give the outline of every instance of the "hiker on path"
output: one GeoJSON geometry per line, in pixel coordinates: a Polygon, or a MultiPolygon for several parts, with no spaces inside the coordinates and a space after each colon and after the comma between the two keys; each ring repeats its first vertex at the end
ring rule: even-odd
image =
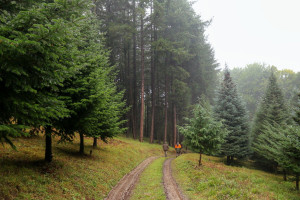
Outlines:
{"type": "Polygon", "coordinates": [[[177,144],[175,146],[176,153],[176,157],[180,155],[181,151],[181,146],[178,141],[177,144]]]}
{"type": "Polygon", "coordinates": [[[166,158],[167,156],[167,152],[169,148],[168,144],[166,142],[163,144],[163,148],[165,155],[166,158]]]}

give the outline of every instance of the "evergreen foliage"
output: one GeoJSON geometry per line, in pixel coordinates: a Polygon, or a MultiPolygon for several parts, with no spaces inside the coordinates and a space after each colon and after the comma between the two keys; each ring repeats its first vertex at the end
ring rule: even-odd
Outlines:
{"type": "Polygon", "coordinates": [[[80,135],[81,140],[80,151],[83,155],[84,149],[83,136],[99,138],[105,141],[119,133],[124,132],[125,128],[120,128],[125,121],[121,119],[122,115],[128,110],[124,108],[126,103],[122,100],[123,96],[123,92],[118,92],[117,87],[114,81],[115,73],[113,72],[114,68],[110,67],[108,54],[103,45],[103,37],[99,32],[99,21],[94,18],[93,13],[86,11],[85,15],[85,19],[80,22],[80,29],[78,33],[78,48],[80,51],[80,55],[78,55],[78,63],[79,67],[77,73],[72,77],[66,81],[65,85],[61,90],[66,102],[67,107],[70,111],[70,117],[68,117],[59,122],[60,126],[60,132],[63,140],[71,140],[77,131],[80,135]]]}
{"type": "Polygon", "coordinates": [[[212,110],[208,100],[202,97],[199,103],[195,105],[193,112],[193,118],[187,119],[188,123],[184,126],[179,128],[181,132],[185,137],[185,142],[195,151],[200,153],[199,165],[201,165],[201,154],[205,153],[206,154],[210,154],[217,153],[220,149],[222,143],[226,133],[226,129],[224,129],[222,123],[217,121],[214,119],[212,110]]]}
{"type": "Polygon", "coordinates": [[[286,172],[290,172],[296,176],[296,187],[298,191],[299,189],[300,162],[300,130],[299,126],[285,125],[280,125],[275,122],[271,125],[271,123],[264,127],[263,134],[258,135],[257,141],[254,145],[254,149],[259,155],[263,157],[270,162],[276,163],[275,167],[279,166],[283,168],[286,172]]]}
{"type": "Polygon", "coordinates": [[[256,114],[253,127],[252,130],[252,135],[253,145],[254,145],[258,144],[257,139],[259,135],[264,133],[264,129],[269,125],[273,126],[274,124],[285,125],[288,121],[289,123],[289,117],[282,93],[277,83],[277,80],[273,72],[270,74],[268,86],[264,97],[256,114]]]}
{"type": "Polygon", "coordinates": [[[8,141],[8,137],[13,136],[28,135],[22,131],[18,128],[24,128],[24,125],[36,127],[49,125],[53,119],[57,120],[67,116],[68,112],[63,101],[57,98],[57,93],[64,80],[72,75],[74,70],[74,51],[77,51],[74,45],[74,34],[75,22],[82,13],[81,9],[86,6],[80,0],[74,1],[67,4],[63,1],[56,1],[52,3],[29,2],[17,4],[12,2],[8,3],[1,10],[0,19],[0,52],[1,58],[0,63],[0,86],[1,96],[0,103],[1,113],[0,115],[1,137],[8,141]]]}
{"type": "Polygon", "coordinates": [[[44,127],[46,135],[46,161],[52,161],[51,140],[53,132],[61,136],[61,140],[72,140],[75,131],[80,133],[82,140],[81,148],[83,153],[83,135],[91,137],[99,137],[104,140],[124,131],[122,125],[125,121],[121,119],[123,113],[127,111],[123,97],[123,92],[117,91],[115,68],[111,67],[109,61],[109,53],[103,45],[103,35],[99,32],[100,24],[92,11],[92,1],[76,0],[68,1],[58,0],[56,1],[27,1],[19,4],[4,2],[0,14],[0,43],[1,47],[0,72],[1,76],[0,81],[0,106],[1,110],[0,119],[0,140],[9,143],[14,147],[9,137],[15,137],[29,134],[22,130],[26,127],[40,128],[44,127]]]}
{"type": "Polygon", "coordinates": [[[222,153],[227,156],[227,162],[230,163],[234,157],[239,158],[243,158],[250,155],[249,132],[249,127],[248,120],[244,106],[241,101],[240,97],[238,96],[236,87],[232,80],[229,70],[226,67],[224,74],[224,78],[220,88],[217,95],[217,99],[215,105],[215,113],[218,119],[222,121],[225,127],[228,131],[228,135],[226,136],[225,141],[222,146],[222,153]]]}

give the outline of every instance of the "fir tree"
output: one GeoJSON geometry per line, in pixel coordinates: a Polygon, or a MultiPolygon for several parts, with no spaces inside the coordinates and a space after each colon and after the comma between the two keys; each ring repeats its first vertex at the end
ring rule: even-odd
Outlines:
{"type": "Polygon", "coordinates": [[[228,131],[228,135],[226,136],[225,141],[222,146],[222,153],[227,156],[227,163],[230,164],[234,157],[239,158],[244,158],[250,154],[249,137],[249,124],[248,126],[246,111],[237,93],[236,87],[231,78],[228,68],[226,68],[224,74],[224,79],[218,92],[218,96],[215,105],[215,111],[216,115],[223,123],[225,127],[228,131]]]}
{"type": "Polygon", "coordinates": [[[259,110],[257,112],[255,117],[253,129],[252,131],[253,143],[257,142],[256,141],[257,136],[261,133],[264,128],[264,124],[271,124],[275,122],[278,124],[283,124],[287,122],[288,114],[287,116],[287,111],[282,92],[277,83],[277,80],[273,72],[270,76],[269,78],[269,82],[265,93],[265,96],[260,104],[259,110]]]}
{"type": "Polygon", "coordinates": [[[203,153],[210,154],[218,152],[220,149],[220,147],[226,133],[226,129],[223,129],[221,122],[218,122],[214,119],[210,104],[208,102],[206,99],[202,98],[199,104],[195,105],[195,108],[193,112],[193,117],[190,119],[188,119],[188,124],[180,128],[181,133],[185,136],[185,140],[190,147],[194,150],[200,153],[199,166],[201,165],[201,156],[203,153]]]}
{"type": "Polygon", "coordinates": [[[271,134],[276,134],[276,132],[272,131],[272,127],[277,125],[280,126],[284,126],[290,122],[283,96],[281,90],[277,84],[277,80],[273,72],[270,74],[268,86],[264,97],[256,114],[252,131],[252,147],[254,151],[254,158],[261,164],[267,167],[271,167],[276,170],[277,168],[278,162],[271,157],[273,156],[265,156],[262,150],[265,143],[276,142],[275,140],[269,139],[262,135],[259,140],[259,135],[268,133],[271,134]],[[266,140],[264,143],[262,138],[266,138],[266,140]]]}
{"type": "Polygon", "coordinates": [[[86,15],[85,19],[81,21],[78,33],[78,47],[80,51],[77,62],[79,69],[75,76],[66,81],[64,86],[61,90],[61,95],[65,97],[67,107],[70,111],[70,117],[66,118],[59,122],[59,127],[62,138],[62,140],[72,140],[75,132],[78,132],[80,136],[80,153],[84,155],[84,136],[97,138],[99,137],[106,142],[106,139],[124,131],[124,129],[120,127],[124,122],[121,118],[122,114],[128,110],[124,108],[126,103],[122,100],[123,96],[123,92],[118,92],[114,81],[115,77],[114,68],[110,66],[108,53],[105,49],[102,43],[103,39],[102,35],[98,32],[99,28],[99,21],[94,18],[93,13],[86,11],[85,15],[86,15]]]}
{"type": "Polygon", "coordinates": [[[80,0],[75,0],[67,4],[62,1],[56,1],[53,3],[41,3],[38,1],[29,1],[18,4],[12,1],[2,8],[0,14],[0,53],[1,57],[0,64],[0,107],[1,111],[0,118],[0,139],[12,143],[8,140],[10,136],[14,137],[28,134],[20,130],[23,125],[35,127],[45,126],[51,126],[53,120],[58,120],[67,116],[68,112],[62,100],[58,98],[57,93],[64,80],[70,77],[73,73],[74,51],[76,52],[76,47],[74,44],[74,22],[77,18],[82,16],[82,8],[87,4],[81,4],[80,0]]]}

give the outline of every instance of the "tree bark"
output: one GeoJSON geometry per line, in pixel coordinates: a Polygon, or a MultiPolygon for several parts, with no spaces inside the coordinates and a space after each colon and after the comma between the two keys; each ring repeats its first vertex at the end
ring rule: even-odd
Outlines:
{"type": "MultiPolygon", "coordinates": [[[[134,30],[133,35],[133,72],[133,98],[132,115],[132,126],[133,138],[136,139],[136,128],[137,116],[136,118],[137,110],[137,90],[136,65],[136,34],[134,30]]],[[[137,1],[133,0],[133,24],[135,31],[136,29],[136,12],[135,5],[136,7],[136,2],[137,1]]]]}
{"type": "Polygon", "coordinates": [[[53,157],[52,150],[52,130],[50,126],[46,126],[45,129],[45,140],[46,144],[45,153],[45,161],[48,162],[52,162],[53,157]]]}
{"type": "Polygon", "coordinates": [[[164,135],[164,144],[167,140],[167,134],[168,118],[168,85],[167,76],[167,72],[165,72],[165,120],[164,135]]]}
{"type": "Polygon", "coordinates": [[[285,170],[283,170],[283,177],[284,181],[287,181],[287,174],[285,170]]]}
{"type": "Polygon", "coordinates": [[[84,137],[83,133],[80,133],[80,148],[79,152],[82,156],[84,153],[84,137]]]}
{"type": "Polygon", "coordinates": [[[140,142],[143,142],[144,120],[144,32],[144,27],[143,12],[141,15],[141,31],[140,29],[141,35],[141,107],[140,124],[140,142]]]}
{"type": "Polygon", "coordinates": [[[177,116],[176,111],[176,106],[174,103],[173,108],[173,127],[174,125],[173,129],[174,133],[173,134],[173,142],[174,142],[173,146],[177,145],[176,144],[177,136],[177,128],[176,127],[177,125],[176,114],[177,116]]]}
{"type": "Polygon", "coordinates": [[[203,165],[202,164],[202,153],[200,151],[200,155],[198,167],[199,166],[203,165]]]}
{"type": "Polygon", "coordinates": [[[297,174],[296,177],[296,190],[299,191],[299,174],[297,174]]]}
{"type": "MultiPolygon", "coordinates": [[[[152,104],[151,111],[151,122],[150,139],[150,143],[153,143],[154,131],[155,112],[156,101],[155,88],[155,76],[156,70],[154,61],[154,57],[155,55],[153,45],[152,46],[153,40],[153,33],[155,29],[153,24],[151,24],[151,92],[152,90],[151,99],[152,104]]],[[[153,9],[153,2],[152,0],[151,9],[151,15],[152,17],[153,9]]]]}
{"type": "Polygon", "coordinates": [[[231,161],[230,156],[227,156],[227,165],[230,165],[231,163],[231,161]]]}
{"type": "Polygon", "coordinates": [[[94,137],[93,144],[93,148],[96,148],[97,146],[97,139],[98,138],[94,137]]]}

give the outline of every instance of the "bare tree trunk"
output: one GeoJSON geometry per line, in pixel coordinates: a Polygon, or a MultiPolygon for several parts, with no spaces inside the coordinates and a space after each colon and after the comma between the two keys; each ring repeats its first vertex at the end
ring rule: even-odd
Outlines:
{"type": "Polygon", "coordinates": [[[173,129],[174,133],[173,134],[173,142],[174,142],[173,146],[177,145],[176,144],[177,134],[177,128],[176,127],[177,125],[176,114],[177,116],[176,111],[176,106],[174,103],[173,108],[173,127],[174,125],[173,129]]]}
{"type": "Polygon", "coordinates": [[[201,166],[202,164],[202,153],[200,151],[200,156],[198,166],[201,166]]]}
{"type": "Polygon", "coordinates": [[[84,137],[83,133],[80,133],[80,148],[79,153],[83,155],[84,153],[84,137]]]}
{"type": "Polygon", "coordinates": [[[141,49],[141,107],[140,124],[140,142],[143,142],[144,120],[144,35],[143,31],[144,31],[143,13],[141,15],[141,49]]]}
{"type": "MultiPolygon", "coordinates": [[[[156,93],[155,82],[155,75],[156,71],[154,57],[155,55],[152,44],[153,40],[153,23],[151,26],[151,85],[152,95],[151,99],[152,104],[151,117],[151,126],[150,139],[150,143],[153,143],[154,131],[155,112],[156,101],[155,97],[156,99],[155,91],[156,93]]],[[[151,14],[152,16],[153,8],[153,2],[152,0],[151,9],[151,14]]],[[[154,28],[155,30],[155,27],[154,28]]]]}
{"type": "Polygon", "coordinates": [[[227,156],[227,165],[230,165],[231,164],[231,160],[230,156],[227,156]]]}
{"type": "MultiPolygon", "coordinates": [[[[136,128],[137,116],[136,118],[137,110],[137,90],[136,65],[136,34],[134,30],[133,37],[133,99],[132,116],[132,126],[133,138],[136,139],[136,128]]],[[[136,29],[136,12],[135,5],[136,7],[135,2],[137,1],[133,0],[133,21],[135,31],[136,29]]]]}
{"type": "Polygon", "coordinates": [[[296,177],[296,190],[299,191],[299,174],[297,174],[296,177]]]}
{"type": "Polygon", "coordinates": [[[165,72],[165,120],[164,135],[164,144],[167,140],[167,134],[168,118],[168,83],[167,76],[167,72],[165,72]]]}
{"type": "Polygon", "coordinates": [[[52,162],[53,155],[52,154],[52,130],[50,126],[46,126],[45,129],[45,140],[46,144],[45,153],[45,161],[48,162],[52,162]]]}
{"type": "Polygon", "coordinates": [[[283,177],[284,181],[287,181],[287,175],[286,170],[283,170],[283,177]]]}
{"type": "Polygon", "coordinates": [[[94,139],[93,142],[93,148],[96,148],[97,146],[97,138],[96,137],[92,138],[94,139]]]}

